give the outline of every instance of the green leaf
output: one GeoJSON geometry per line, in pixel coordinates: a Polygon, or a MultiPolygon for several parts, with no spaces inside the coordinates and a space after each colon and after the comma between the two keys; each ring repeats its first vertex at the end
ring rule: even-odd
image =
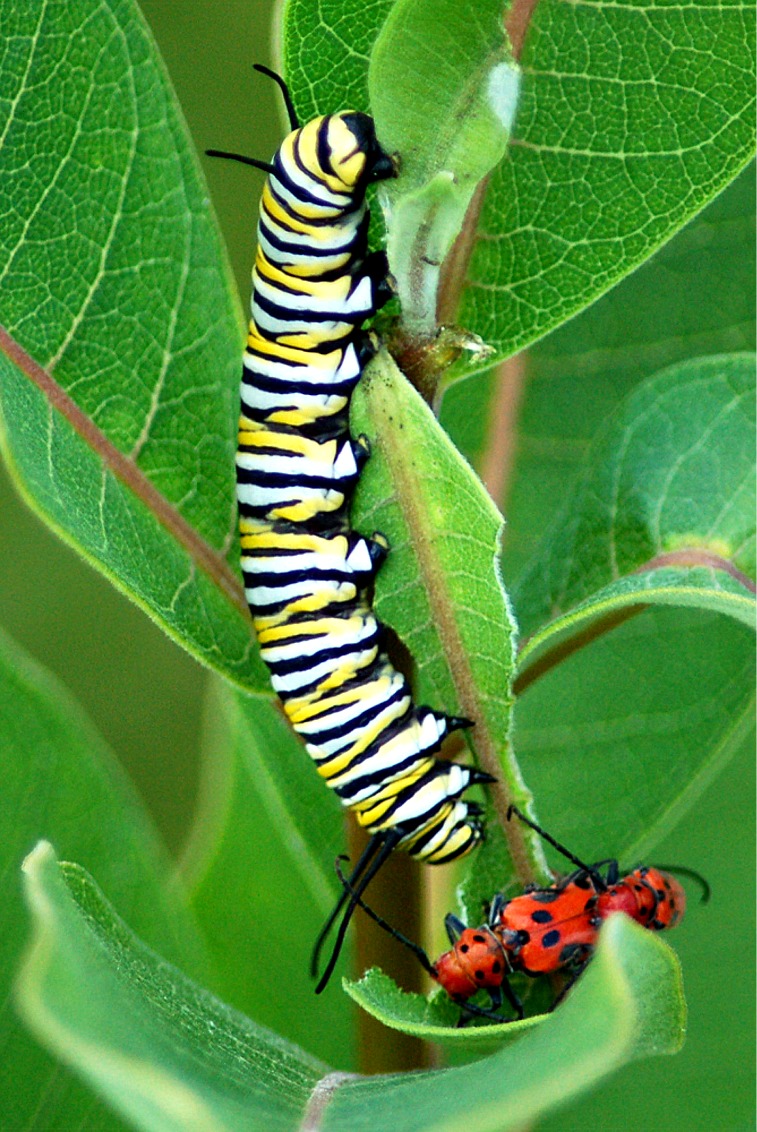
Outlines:
{"type": "Polygon", "coordinates": [[[673,367],[643,384],[621,407],[596,440],[588,456],[585,475],[518,590],[518,610],[526,632],[541,626],[538,643],[529,642],[519,660],[524,669],[531,653],[545,642],[550,630],[543,625],[548,616],[559,634],[569,623],[576,634],[602,609],[656,600],[689,604],[700,591],[702,608],[724,608],[747,620],[753,615],[755,562],[754,359],[750,354],[692,360],[673,367]]]}
{"type": "MultiPolygon", "coordinates": [[[[543,0],[532,9],[521,60],[525,74],[514,141],[490,181],[457,321],[508,355],[571,317],[643,263],[736,176],[753,154],[753,7],[738,1],[723,9],[700,0],[678,10],[639,3],[598,8],[543,0]]],[[[283,31],[285,63],[303,118],[351,104],[368,111],[367,80],[370,53],[392,6],[385,2],[361,4],[329,0],[288,0],[283,31]]],[[[447,37],[444,20],[427,28],[423,48],[432,57],[447,37]]],[[[456,7],[456,15],[474,25],[478,9],[456,7]]],[[[456,45],[452,57],[459,60],[467,49],[465,36],[456,45]]],[[[404,98],[394,113],[411,113],[412,107],[404,98]]],[[[457,376],[482,366],[458,366],[457,376]]],[[[391,88],[380,91],[387,100],[394,96],[391,88]]],[[[427,145],[433,144],[433,130],[429,127],[427,145]]]]}
{"type": "MultiPolygon", "coordinates": [[[[743,626],[754,626],[754,461],[753,358],[740,355],[684,362],[643,383],[623,404],[592,445],[583,477],[515,593],[515,603],[527,636],[518,658],[514,735],[518,762],[536,799],[542,823],[584,859],[624,856],[630,861],[644,855],[688,808],[712,778],[749,738],[753,708],[753,636],[743,626]],[[714,612],[736,620],[732,626],[714,612]]],[[[477,856],[465,894],[465,915],[477,917],[482,899],[509,885],[510,871],[497,836],[477,856]]]]}
{"type": "Polygon", "coordinates": [[[0,125],[6,221],[0,241],[0,320],[7,332],[0,341],[0,443],[20,490],[44,519],[198,658],[251,687],[266,688],[266,675],[250,643],[249,621],[239,582],[226,556],[235,545],[235,508],[233,484],[234,421],[241,347],[239,314],[221,244],[179,110],[143,20],[129,0],[84,0],[75,6],[2,3],[5,40],[13,45],[0,62],[0,125]]]}
{"type": "Polygon", "coordinates": [[[283,1035],[339,1065],[349,1065],[354,1055],[353,1029],[354,1012],[334,979],[322,996],[315,997],[309,971],[310,949],[339,894],[333,862],[344,847],[344,811],[333,792],[325,788],[303,746],[287,724],[277,703],[269,699],[247,697],[219,686],[214,688],[207,707],[211,733],[206,743],[200,813],[195,824],[186,872],[193,888],[193,906],[211,951],[217,976],[214,984],[227,1002],[264,1024],[275,1025],[283,1035]],[[271,978],[254,977],[262,970],[271,971],[271,978]]]}
{"type": "Polygon", "coordinates": [[[415,993],[408,993],[400,989],[391,978],[377,968],[371,968],[357,983],[344,978],[343,984],[349,995],[366,1011],[385,1025],[425,1040],[434,1042],[450,1050],[461,1049],[478,1053],[492,1051],[539,1025],[544,1017],[540,1015],[502,1025],[485,1023],[459,1028],[460,1007],[452,1001],[446,993],[437,989],[430,999],[415,993]]]}
{"type": "MultiPolygon", "coordinates": [[[[368,86],[369,60],[373,44],[395,0],[367,0],[363,3],[347,3],[341,0],[288,0],[282,11],[281,38],[284,72],[301,121],[305,122],[319,115],[349,108],[370,113],[368,86]]],[[[369,234],[370,247],[376,249],[385,246],[386,234],[383,215],[379,207],[372,207],[369,234]]]]}
{"type": "Polygon", "coordinates": [[[592,446],[584,476],[517,592],[524,623],[532,632],[519,657],[517,720],[518,755],[545,822],[575,852],[592,857],[643,855],[691,804],[711,778],[749,739],[753,706],[753,636],[744,626],[753,623],[754,485],[753,358],[740,355],[683,362],[643,384],[625,401],[592,446]],[[581,790],[574,789],[577,766],[581,767],[581,790]]]}
{"type": "Polygon", "coordinates": [[[347,108],[368,112],[370,108],[368,85],[369,61],[374,42],[392,8],[394,0],[366,0],[362,3],[347,3],[343,0],[288,0],[283,11],[281,28],[284,68],[290,90],[301,120],[307,121],[319,115],[347,108]]]}
{"type": "Polygon", "coordinates": [[[599,7],[544,0],[533,8],[521,60],[524,77],[518,117],[509,153],[490,180],[458,321],[507,356],[572,316],[641,264],[737,175],[754,152],[754,9],[739,1],[722,9],[701,0],[679,8],[638,3],[599,7]]]}
{"type": "Polygon", "coordinates": [[[142,944],[113,911],[86,873],[78,865],[57,865],[51,845],[41,841],[24,863],[25,890],[34,932],[17,982],[16,995],[21,1014],[37,1037],[137,1128],[162,1132],[195,1129],[207,1132],[293,1126],[325,1066],[228,1008],[142,944]]]}
{"type": "MultiPolygon", "coordinates": [[[[454,1129],[462,1126],[480,1132],[520,1128],[594,1084],[622,1064],[639,1057],[678,1051],[684,1039],[685,1015],[680,969],[675,955],[665,943],[623,916],[615,916],[603,927],[597,952],[584,977],[557,1011],[534,1024],[512,1045],[508,1041],[509,1026],[496,1027],[498,1037],[508,1043],[498,1052],[475,1063],[438,1074],[416,1074],[405,1079],[389,1078],[352,1085],[337,1094],[331,1127],[356,1127],[369,1113],[373,1126],[409,1129],[454,1129]]],[[[405,1030],[404,1019],[395,1013],[396,1001],[393,997],[376,1004],[380,989],[375,979],[347,987],[354,998],[388,1024],[405,1030]]],[[[453,1031],[427,1027],[426,1034],[435,1040],[475,1046],[482,1039],[477,1031],[453,1031]]],[[[488,1027],[488,1041],[496,1040],[488,1027]]]]}
{"type": "Polygon", "coordinates": [[[473,5],[454,0],[396,0],[373,48],[369,72],[370,106],[383,147],[401,156],[401,177],[381,188],[386,213],[391,219],[387,250],[402,309],[402,323],[411,334],[432,334],[436,328],[437,293],[440,267],[460,229],[475,188],[503,156],[516,107],[519,77],[517,68],[509,60],[503,28],[501,0],[487,0],[473,5]]]}
{"type": "MultiPolygon", "coordinates": [[[[510,686],[514,625],[497,566],[502,519],[475,475],[451,444],[428,408],[384,351],[368,369],[354,396],[351,421],[353,435],[367,435],[373,452],[357,490],[354,511],[355,527],[368,535],[377,529],[388,538],[391,550],[377,581],[375,606],[379,617],[396,631],[413,656],[418,700],[474,720],[477,726],[468,738],[483,768],[506,780],[510,795],[524,799],[523,785],[509,752],[510,686]]],[[[523,845],[521,867],[525,874],[530,851],[523,845]]]]}
{"type": "Polygon", "coordinates": [[[754,725],[754,633],[735,619],[700,610],[655,606],[572,653],[524,689],[516,701],[515,720],[518,760],[539,804],[540,820],[576,854],[593,859],[619,856],[629,865],[644,858],[689,808],[724,765],[752,740],[754,725]]]}
{"type": "Polygon", "coordinates": [[[3,1122],[7,1127],[26,1128],[39,1119],[39,1127],[64,1129],[112,1127],[112,1120],[93,1110],[92,1097],[44,1053],[18,1024],[9,997],[10,985],[26,934],[18,872],[22,859],[40,837],[52,837],[68,855],[75,855],[98,873],[148,942],[195,972],[205,970],[204,950],[183,894],[172,878],[171,865],[132,789],[103,741],[64,690],[4,635],[0,633],[0,748],[3,753],[3,803],[0,807],[0,903],[4,910],[4,929],[0,936],[0,1023],[4,1037],[0,1074],[3,1122]]]}
{"type": "Polygon", "coordinates": [[[502,488],[493,487],[507,517],[502,564],[506,581],[516,580],[533,555],[551,521],[563,505],[580,470],[590,441],[623,398],[649,375],[685,358],[755,349],[754,165],[635,273],[577,317],[510,363],[502,377],[497,372],[453,385],[444,395],[440,420],[458,447],[491,482],[502,479],[502,488]],[[494,397],[516,404],[517,419],[503,418],[494,397]],[[514,454],[512,469],[507,460],[514,454]]]}
{"type": "Polygon", "coordinates": [[[590,970],[564,1005],[516,1043],[475,1064],[445,1071],[360,1079],[342,1075],[321,1076],[326,1067],[230,1010],[144,947],[113,912],[91,880],[76,865],[57,866],[51,847],[42,842],[25,862],[26,891],[33,922],[33,936],[16,988],[22,1015],[37,1034],[141,1130],[212,1130],[301,1126],[303,1109],[311,1119],[317,1097],[319,1119],[335,1130],[352,1129],[369,1119],[375,1126],[419,1129],[454,1128],[462,1115],[475,1130],[513,1128],[561,1103],[635,1057],[674,1051],[681,1046],[685,1018],[679,970],[674,954],[658,939],[618,915],[607,924],[590,970]]]}

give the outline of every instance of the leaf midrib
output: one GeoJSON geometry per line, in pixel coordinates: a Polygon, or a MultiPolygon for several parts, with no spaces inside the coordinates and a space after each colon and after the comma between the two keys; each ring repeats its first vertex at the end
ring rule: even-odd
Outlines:
{"type": "Polygon", "coordinates": [[[155,487],[130,458],[117,448],[69,396],[48,372],[33,359],[4,328],[0,326],[0,351],[38,388],[52,408],[65,418],[104,466],[134,495],[140,500],[159,523],[186,551],[197,568],[204,573],[245,618],[250,616],[241,584],[225,559],[211,547],[155,487]]]}

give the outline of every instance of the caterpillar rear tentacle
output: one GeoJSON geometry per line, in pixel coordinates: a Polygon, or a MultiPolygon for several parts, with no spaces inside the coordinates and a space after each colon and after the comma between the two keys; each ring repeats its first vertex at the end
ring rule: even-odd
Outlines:
{"type": "MultiPolygon", "coordinates": [[[[367,253],[368,212],[364,194],[369,183],[397,175],[397,163],[377,142],[373,120],[365,114],[345,110],[293,128],[274,157],[262,192],[248,339],[244,357],[237,465],[242,574],[261,652],[286,713],[325,780],[374,838],[349,881],[359,894],[392,850],[399,847],[426,863],[445,863],[470,851],[484,837],[480,806],[461,798],[470,785],[492,780],[478,770],[435,757],[446,735],[471,723],[414,703],[405,677],[393,667],[381,643],[382,632],[371,605],[372,584],[389,548],[380,532],[367,539],[350,529],[348,511],[355,484],[371,451],[367,438],[349,436],[349,405],[352,392],[379,345],[376,334],[361,327],[395,292],[384,251],[367,253]]],[[[330,973],[355,902],[343,896],[317,943],[315,955],[343,905],[346,912],[321,990],[330,973]]]]}

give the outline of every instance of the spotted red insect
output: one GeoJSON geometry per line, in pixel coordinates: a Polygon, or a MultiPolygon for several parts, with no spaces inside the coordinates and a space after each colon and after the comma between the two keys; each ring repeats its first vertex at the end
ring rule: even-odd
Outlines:
{"type": "MultiPolygon", "coordinates": [[[[601,924],[612,912],[624,912],[647,929],[657,931],[674,927],[685,913],[686,897],[683,887],[669,871],[644,865],[622,876],[617,860],[609,859],[588,866],[512,805],[507,816],[516,815],[576,866],[576,870],[548,887],[529,886],[522,894],[508,900],[498,893],[491,903],[486,924],[471,929],[450,913],[444,922],[453,947],[432,964],[424,950],[392,928],[363,903],[370,915],[393,935],[411,948],[427,971],[468,1014],[482,1015],[501,1022],[505,1020],[496,1011],[502,1006],[504,994],[518,1018],[523,1018],[523,1006],[509,983],[510,974],[517,972],[532,976],[566,973],[569,980],[554,1002],[553,1007],[562,999],[592,957],[601,924]],[[487,990],[492,1004],[488,1010],[468,1002],[480,990],[487,990]]],[[[704,902],[709,898],[709,885],[697,872],[683,868],[675,870],[701,883],[704,902]]]]}

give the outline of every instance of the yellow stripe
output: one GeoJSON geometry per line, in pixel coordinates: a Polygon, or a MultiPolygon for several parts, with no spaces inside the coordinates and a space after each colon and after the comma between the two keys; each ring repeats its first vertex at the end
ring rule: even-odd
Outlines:
{"type": "Polygon", "coordinates": [[[315,618],[311,621],[267,627],[258,631],[258,636],[261,646],[282,643],[301,637],[331,636],[338,639],[343,636],[358,633],[363,626],[365,618],[359,615],[348,618],[325,617],[315,618]]]}
{"type": "MultiPolygon", "coordinates": [[[[372,693],[376,690],[386,692],[390,687],[390,679],[383,675],[371,681],[368,685],[346,690],[338,694],[321,699],[317,704],[312,705],[305,703],[299,704],[293,700],[287,705],[291,712],[290,717],[293,723],[302,723],[316,720],[320,716],[324,716],[343,707],[347,707],[373,697],[372,693]]],[[[327,726],[325,718],[323,726],[327,726]]]]}
{"type": "MultiPolygon", "coordinates": [[[[290,212],[275,199],[267,181],[266,180],[261,197],[261,210],[269,226],[276,232],[277,226],[284,230],[283,234],[291,239],[292,232],[302,235],[319,244],[342,243],[344,239],[344,228],[338,224],[323,224],[313,225],[307,221],[315,217],[305,217],[301,219],[297,214],[290,212]]],[[[299,201],[296,207],[299,211],[299,201]]]]}
{"type": "Polygon", "coordinates": [[[332,465],[337,457],[338,443],[335,439],[319,443],[306,436],[272,430],[257,422],[251,422],[252,428],[245,421],[245,429],[240,428],[239,443],[254,448],[270,447],[279,452],[304,456],[318,465],[332,465]]]}
{"type": "Polygon", "coordinates": [[[338,368],[344,354],[344,350],[337,348],[327,353],[317,352],[311,352],[283,345],[280,341],[274,342],[262,336],[252,319],[249,325],[248,346],[250,350],[276,361],[281,360],[294,364],[334,371],[338,368]]]}
{"type": "MultiPolygon", "coordinates": [[[[387,783],[382,789],[370,798],[355,804],[353,808],[359,813],[370,812],[373,807],[380,805],[384,809],[401,795],[412,790],[417,783],[431,768],[434,762],[434,758],[428,757],[400,777],[387,783]]],[[[358,767],[355,772],[359,774],[358,767]]]]}
{"type": "MultiPolygon", "coordinates": [[[[266,258],[259,246],[255,264],[256,273],[264,280],[272,286],[280,285],[296,291],[299,295],[332,299],[336,301],[345,299],[348,295],[354,279],[349,273],[330,281],[317,280],[297,279],[294,287],[290,273],[277,267],[266,258]]],[[[282,295],[282,304],[286,303],[287,295],[282,295]]]]}
{"type": "Polygon", "coordinates": [[[348,541],[346,536],[340,535],[327,539],[308,532],[277,532],[270,527],[266,530],[258,531],[251,537],[250,545],[260,549],[277,549],[282,548],[305,552],[338,554],[346,555],[348,547],[348,541]]]}
{"type": "Polygon", "coordinates": [[[347,601],[352,600],[347,593],[343,598],[325,594],[311,594],[291,602],[279,613],[261,617],[255,616],[254,625],[259,636],[264,632],[282,625],[297,615],[318,613],[329,604],[334,601],[347,601]]]}
{"type": "MultiPolygon", "coordinates": [[[[324,267],[323,263],[320,259],[314,263],[292,264],[287,264],[287,273],[298,278],[303,278],[316,277],[323,273],[324,267]]],[[[349,249],[338,256],[335,253],[328,262],[328,266],[329,270],[336,270],[349,264],[353,252],[349,249]]]]}
{"type": "MultiPolygon", "coordinates": [[[[317,150],[317,137],[320,126],[324,119],[320,117],[306,124],[299,132],[299,155],[302,163],[308,171],[312,175],[323,185],[332,192],[345,193],[346,187],[340,178],[323,170],[318,159],[317,150]]],[[[285,141],[282,150],[291,138],[291,144],[287,149],[287,158],[294,163],[293,149],[294,135],[290,135],[285,141]]],[[[354,148],[354,137],[351,144],[354,148]]],[[[332,132],[329,131],[329,140],[332,132]]]]}
{"type": "Polygon", "coordinates": [[[277,410],[269,413],[267,417],[268,421],[294,427],[301,427],[313,423],[325,417],[334,416],[344,408],[347,402],[347,398],[340,398],[337,406],[310,406],[307,411],[301,410],[277,410]]]}

